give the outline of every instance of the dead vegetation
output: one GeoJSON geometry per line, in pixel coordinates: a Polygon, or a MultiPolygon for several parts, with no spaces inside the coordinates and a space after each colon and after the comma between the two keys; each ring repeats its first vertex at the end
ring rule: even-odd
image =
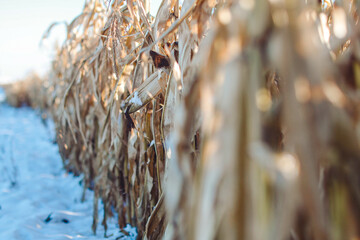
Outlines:
{"type": "Polygon", "coordinates": [[[43,105],[45,102],[45,97],[41,95],[43,94],[42,79],[36,73],[30,73],[26,78],[16,82],[15,83],[0,85],[0,87],[4,88],[7,102],[11,105],[17,107],[25,106],[29,106],[35,108],[40,108],[44,109],[47,108],[43,105]]]}
{"type": "Polygon", "coordinates": [[[44,90],[42,106],[49,106],[56,124],[59,148],[66,168],[76,174],[84,173],[84,189],[91,188],[95,191],[93,231],[100,218],[106,230],[106,219],[116,212],[120,228],[129,223],[138,228],[139,236],[145,239],[358,239],[360,235],[360,126],[359,118],[360,60],[358,1],[300,1],[246,0],[239,1],[185,0],[181,7],[177,0],[163,0],[155,17],[150,16],[148,0],[122,1],[115,0],[106,4],[101,1],[89,0],[85,5],[83,12],[67,25],[68,32],[66,40],[58,51],[48,78],[43,83],[44,90]],[[105,207],[105,216],[97,216],[98,207],[105,207]],[[104,206],[97,206],[99,197],[103,200],[104,206]],[[163,55],[157,59],[151,50],[163,55]]]}

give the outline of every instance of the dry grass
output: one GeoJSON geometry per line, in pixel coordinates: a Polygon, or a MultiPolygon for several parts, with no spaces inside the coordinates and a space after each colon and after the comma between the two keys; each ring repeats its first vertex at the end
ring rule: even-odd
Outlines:
{"type": "Polygon", "coordinates": [[[84,173],[84,188],[91,188],[95,191],[93,231],[97,221],[98,197],[104,201],[105,215],[101,217],[106,230],[106,219],[116,211],[120,227],[130,223],[138,228],[139,236],[148,239],[354,239],[360,238],[360,157],[359,90],[360,86],[358,1],[336,1],[334,6],[325,0],[321,5],[316,1],[267,1],[263,0],[223,1],[185,0],[180,9],[178,1],[164,0],[155,19],[149,15],[148,1],[115,1],[108,6],[99,1],[86,1],[83,12],[68,25],[68,34],[63,46],[59,50],[48,79],[44,83],[46,100],[43,104],[50,107],[57,126],[58,143],[66,168],[76,174],[84,173]],[[148,50],[153,50],[167,56],[170,66],[162,69],[155,69],[148,50]]]}
{"type": "Polygon", "coordinates": [[[42,80],[37,74],[33,73],[28,75],[25,79],[10,84],[6,84],[0,87],[4,88],[7,100],[8,103],[15,107],[28,106],[35,108],[40,108],[45,109],[44,102],[45,104],[45,96],[41,95],[43,94],[42,80]]]}

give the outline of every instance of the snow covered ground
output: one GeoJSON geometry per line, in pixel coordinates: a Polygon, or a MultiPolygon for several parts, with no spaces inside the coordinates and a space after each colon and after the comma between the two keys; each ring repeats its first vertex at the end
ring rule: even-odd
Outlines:
{"type": "MultiPolygon", "coordinates": [[[[104,238],[104,230],[100,223],[97,229],[97,234],[95,237],[91,231],[92,219],[93,191],[87,191],[85,203],[80,201],[82,192],[81,179],[65,172],[63,168],[57,145],[53,143],[54,136],[53,125],[52,121],[47,121],[47,127],[42,122],[40,117],[34,110],[25,107],[17,109],[11,107],[3,102],[3,93],[0,87],[0,239],[7,240],[17,239],[22,240],[63,240],[72,239],[136,239],[136,230],[128,225],[125,230],[129,233],[129,237],[120,232],[115,219],[109,219],[108,224],[108,238],[104,238]]],[[[99,216],[103,216],[102,209],[99,209],[99,216]]]]}

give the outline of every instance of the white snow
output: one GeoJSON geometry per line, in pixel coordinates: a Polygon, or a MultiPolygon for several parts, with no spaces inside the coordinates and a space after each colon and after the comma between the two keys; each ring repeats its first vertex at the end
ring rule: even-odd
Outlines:
{"type": "MultiPolygon", "coordinates": [[[[67,174],[63,168],[57,145],[54,142],[54,134],[52,122],[48,120],[46,125],[34,110],[24,107],[15,109],[0,101],[0,239],[9,240],[15,239],[28,240],[41,240],[50,239],[54,240],[79,239],[136,239],[136,229],[128,225],[125,230],[129,233],[129,237],[122,234],[114,218],[108,220],[108,238],[104,238],[104,230],[101,224],[103,213],[101,203],[99,211],[99,223],[97,229],[97,236],[93,235],[91,228],[92,223],[93,191],[87,190],[85,203],[80,201],[82,192],[82,177],[75,177],[71,174],[67,174]]],[[[0,89],[0,100],[2,94],[0,89]]]]}
{"type": "Polygon", "coordinates": [[[3,89],[1,87],[0,90],[0,103],[2,103],[5,99],[5,93],[3,89]]]}
{"type": "Polygon", "coordinates": [[[142,104],[142,102],[138,95],[138,92],[136,91],[135,90],[134,95],[129,102],[134,104],[138,106],[141,106],[142,104]]]}

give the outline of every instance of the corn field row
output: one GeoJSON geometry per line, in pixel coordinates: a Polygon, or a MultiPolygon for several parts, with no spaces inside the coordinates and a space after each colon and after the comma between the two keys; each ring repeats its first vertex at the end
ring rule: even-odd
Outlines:
{"type": "MultiPolygon", "coordinates": [[[[26,90],[22,94],[13,86],[7,88],[8,100],[17,106],[21,95],[34,106],[47,110],[55,121],[59,148],[66,169],[71,172],[84,175],[84,189],[91,188],[95,191],[93,230],[100,219],[106,231],[108,218],[116,214],[120,228],[129,223],[137,228],[142,239],[307,239],[360,239],[360,55],[359,0],[320,1],[272,0],[186,0],[180,5],[178,0],[163,0],[155,17],[149,14],[150,0],[106,1],[86,0],[83,11],[67,26],[67,35],[63,45],[59,47],[50,72],[46,78],[21,85],[26,90]],[[105,207],[105,216],[96,216],[98,207],[105,207]],[[102,199],[103,206],[98,206],[98,199],[102,199]]],[[[43,37],[50,33],[53,24],[43,37]]]]}

